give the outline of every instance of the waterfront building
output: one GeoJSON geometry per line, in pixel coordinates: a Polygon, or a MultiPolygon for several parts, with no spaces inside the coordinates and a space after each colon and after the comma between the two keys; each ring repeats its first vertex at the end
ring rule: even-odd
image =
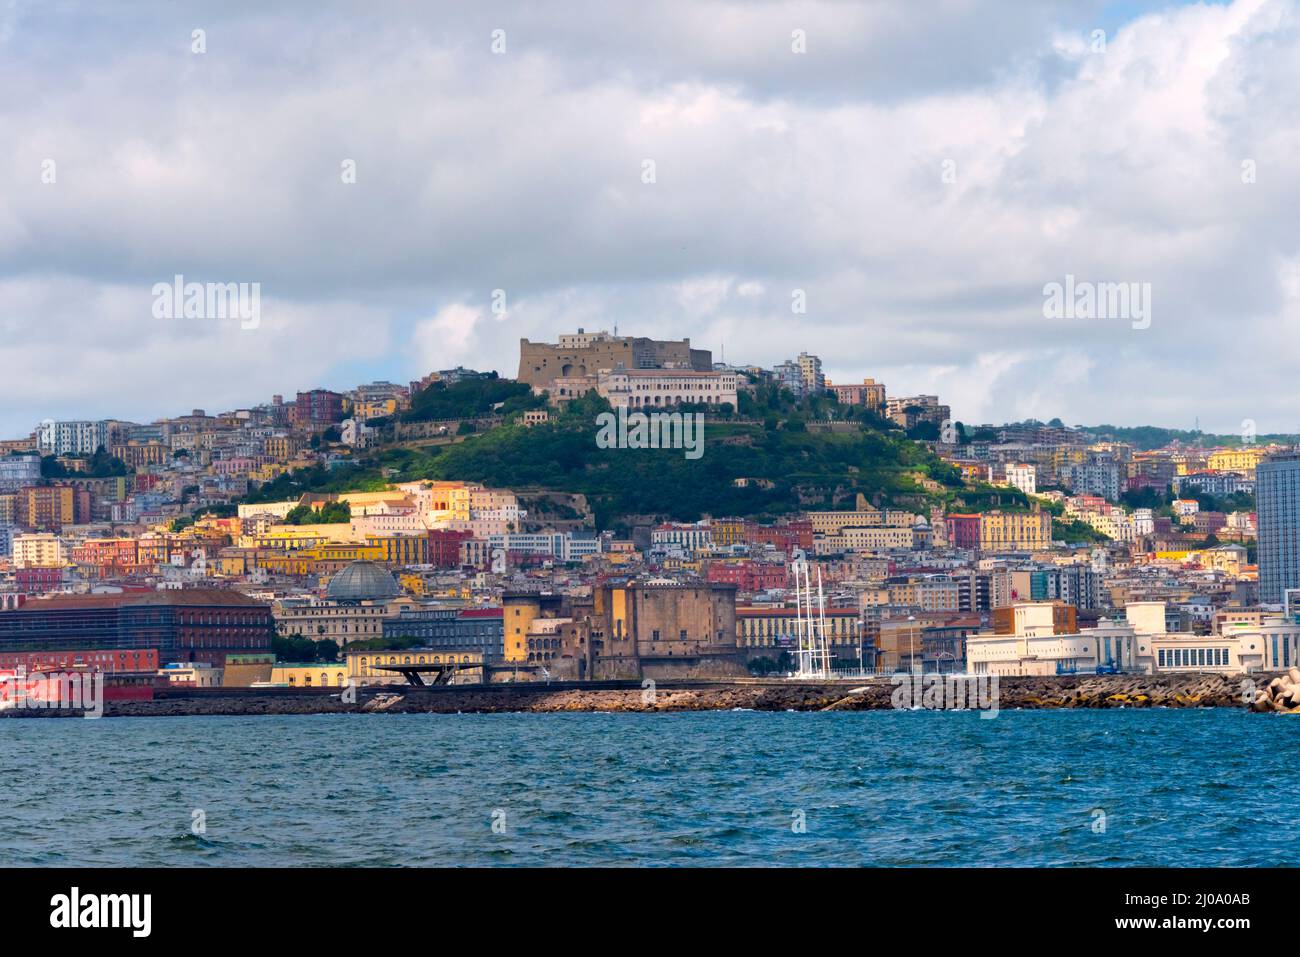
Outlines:
{"type": "Polygon", "coordinates": [[[596,586],[588,600],[548,593],[509,591],[503,597],[505,660],[543,666],[567,677],[604,679],[726,676],[746,673],[737,647],[735,586],[721,583],[615,580],[596,586]]]}
{"type": "Polygon", "coordinates": [[[314,641],[332,640],[341,646],[353,641],[382,637],[384,633],[384,622],[392,612],[385,601],[374,602],[342,603],[326,599],[305,597],[301,598],[284,598],[275,602],[273,608],[274,617],[279,633],[285,636],[309,638],[314,641]]]}
{"type": "MultiPolygon", "coordinates": [[[[276,663],[271,671],[270,682],[274,685],[281,685],[289,687],[345,687],[348,682],[347,667],[346,663],[276,663]]],[[[391,680],[400,680],[399,676],[393,675],[391,680]]]]}
{"type": "MultiPolygon", "coordinates": [[[[350,650],[344,653],[346,674],[350,680],[362,685],[402,683],[400,673],[382,669],[383,665],[459,665],[452,679],[455,683],[479,683],[487,680],[484,657],[479,652],[419,649],[350,650]],[[463,667],[467,665],[480,667],[463,667]]],[[[425,675],[426,682],[431,681],[433,676],[425,675]]],[[[331,672],[337,681],[337,672],[331,672]]]]}
{"type": "Polygon", "coordinates": [[[503,619],[503,610],[499,607],[460,608],[442,605],[402,605],[395,615],[385,618],[382,623],[382,635],[385,640],[402,639],[418,639],[424,647],[443,653],[465,653],[476,654],[486,661],[502,660],[505,655],[503,619]]]}
{"type": "Polygon", "coordinates": [[[174,662],[167,664],[158,670],[157,675],[172,685],[196,688],[214,688],[223,686],[223,669],[206,662],[174,662]]]}
{"type": "MultiPolygon", "coordinates": [[[[797,646],[796,623],[797,613],[794,607],[778,607],[745,606],[736,608],[736,645],[749,657],[764,655],[773,658],[782,651],[793,652],[797,646]]],[[[863,649],[865,665],[869,670],[873,669],[876,651],[875,636],[864,631],[862,619],[856,608],[826,608],[825,613],[827,643],[835,661],[856,666],[860,645],[863,649]]]]}
{"type": "Polygon", "coordinates": [[[109,673],[152,673],[158,670],[158,651],[151,649],[84,649],[53,651],[0,652],[0,669],[21,669],[28,673],[43,672],[95,671],[109,673]]]}
{"type": "Polygon", "coordinates": [[[1140,672],[1138,633],[1129,622],[1103,621],[1097,627],[1080,632],[1064,633],[1060,630],[1059,617],[1062,606],[1054,603],[1015,604],[1010,610],[1011,624],[1009,630],[970,635],[965,639],[969,673],[1008,676],[1069,674],[1094,672],[1099,669],[1126,672],[1140,672]]]}
{"type": "Polygon", "coordinates": [[[132,593],[85,595],[56,595],[27,602],[15,610],[0,612],[0,652],[36,651],[157,649],[160,662],[203,661],[222,666],[226,654],[269,650],[272,624],[270,606],[232,590],[188,588],[132,593]]]}

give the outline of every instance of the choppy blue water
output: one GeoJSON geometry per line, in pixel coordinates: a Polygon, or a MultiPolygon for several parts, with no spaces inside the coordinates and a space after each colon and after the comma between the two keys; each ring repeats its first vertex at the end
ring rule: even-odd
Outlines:
{"type": "Polygon", "coordinates": [[[10,785],[0,799],[0,864],[13,865],[345,866],[350,865],[1247,865],[1269,863],[1267,848],[1290,846],[1300,835],[1293,787],[1300,721],[1218,708],[1205,711],[1004,712],[991,721],[972,713],[885,712],[806,714],[790,713],[391,715],[0,721],[0,768],[10,785]],[[207,831],[192,834],[198,811],[207,831]]]}

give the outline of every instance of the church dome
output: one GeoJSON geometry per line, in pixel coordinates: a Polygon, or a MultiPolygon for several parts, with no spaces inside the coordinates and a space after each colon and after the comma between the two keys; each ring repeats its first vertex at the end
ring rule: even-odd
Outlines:
{"type": "Polygon", "coordinates": [[[378,564],[368,561],[355,561],[344,567],[330,579],[326,593],[327,599],[343,602],[355,602],[393,598],[401,594],[401,590],[391,573],[378,564]]]}

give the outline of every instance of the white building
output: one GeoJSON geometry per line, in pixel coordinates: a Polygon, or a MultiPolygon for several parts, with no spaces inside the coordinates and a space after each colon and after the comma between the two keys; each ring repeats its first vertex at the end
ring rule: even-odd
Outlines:
{"type": "Polygon", "coordinates": [[[39,427],[37,433],[38,446],[42,453],[57,455],[92,455],[101,447],[108,447],[108,422],[83,420],[75,421],[64,421],[46,420],[39,427]]]}
{"type": "Polygon", "coordinates": [[[1036,495],[1036,466],[1032,464],[1020,463],[1007,463],[1005,467],[1005,477],[1007,483],[1028,495],[1036,495]]]}
{"type": "Polygon", "coordinates": [[[703,372],[686,369],[630,369],[618,368],[613,370],[601,370],[598,375],[597,392],[614,406],[638,410],[670,407],[685,403],[715,405],[730,404],[734,410],[737,404],[738,376],[731,372],[703,372]]]}
{"type": "Polygon", "coordinates": [[[541,533],[510,533],[490,535],[487,540],[491,549],[525,554],[546,555],[563,562],[581,561],[600,553],[600,539],[596,535],[553,532],[541,533]]]}
{"type": "Polygon", "coordinates": [[[1281,615],[1265,618],[1263,624],[1231,623],[1224,626],[1220,634],[1198,635],[1165,632],[1165,602],[1132,602],[1125,610],[1129,625],[1137,636],[1137,670],[1148,674],[1157,673],[1202,672],[1233,674],[1281,670],[1300,663],[1300,623],[1281,615]]]}
{"type": "Polygon", "coordinates": [[[1007,676],[1072,674],[1094,672],[1100,669],[1133,672],[1141,670],[1138,649],[1138,638],[1132,628],[1119,622],[1103,622],[1093,629],[1075,634],[1053,634],[1051,623],[1051,604],[1043,604],[1048,620],[1045,627],[1039,622],[1025,627],[1023,633],[1003,635],[985,634],[970,636],[966,639],[967,668],[970,673],[1007,676]]]}

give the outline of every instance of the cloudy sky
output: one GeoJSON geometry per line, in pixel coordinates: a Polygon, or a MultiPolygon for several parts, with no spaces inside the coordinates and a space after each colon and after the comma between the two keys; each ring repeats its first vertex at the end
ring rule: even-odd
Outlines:
{"type": "Polygon", "coordinates": [[[1263,431],[1300,431],[1295,391],[1300,345],[1300,11],[1296,0],[1196,3],[1027,0],[917,0],[913,2],[328,2],[0,2],[0,438],[25,434],[43,417],[133,418],[240,407],[315,385],[343,389],[378,377],[400,382],[458,364],[515,374],[520,336],[543,341],[578,327],[690,340],[731,360],[770,365],[803,350],[820,354],[833,381],[885,380],[891,394],[939,393],[967,423],[1032,417],[1235,431],[1249,418],[1263,431]],[[260,282],[261,318],[256,330],[218,319],[155,319],[153,286],[178,274],[197,282],[260,282]],[[1066,279],[1150,284],[1150,326],[1124,318],[1045,318],[1043,286],[1066,279]]]}

